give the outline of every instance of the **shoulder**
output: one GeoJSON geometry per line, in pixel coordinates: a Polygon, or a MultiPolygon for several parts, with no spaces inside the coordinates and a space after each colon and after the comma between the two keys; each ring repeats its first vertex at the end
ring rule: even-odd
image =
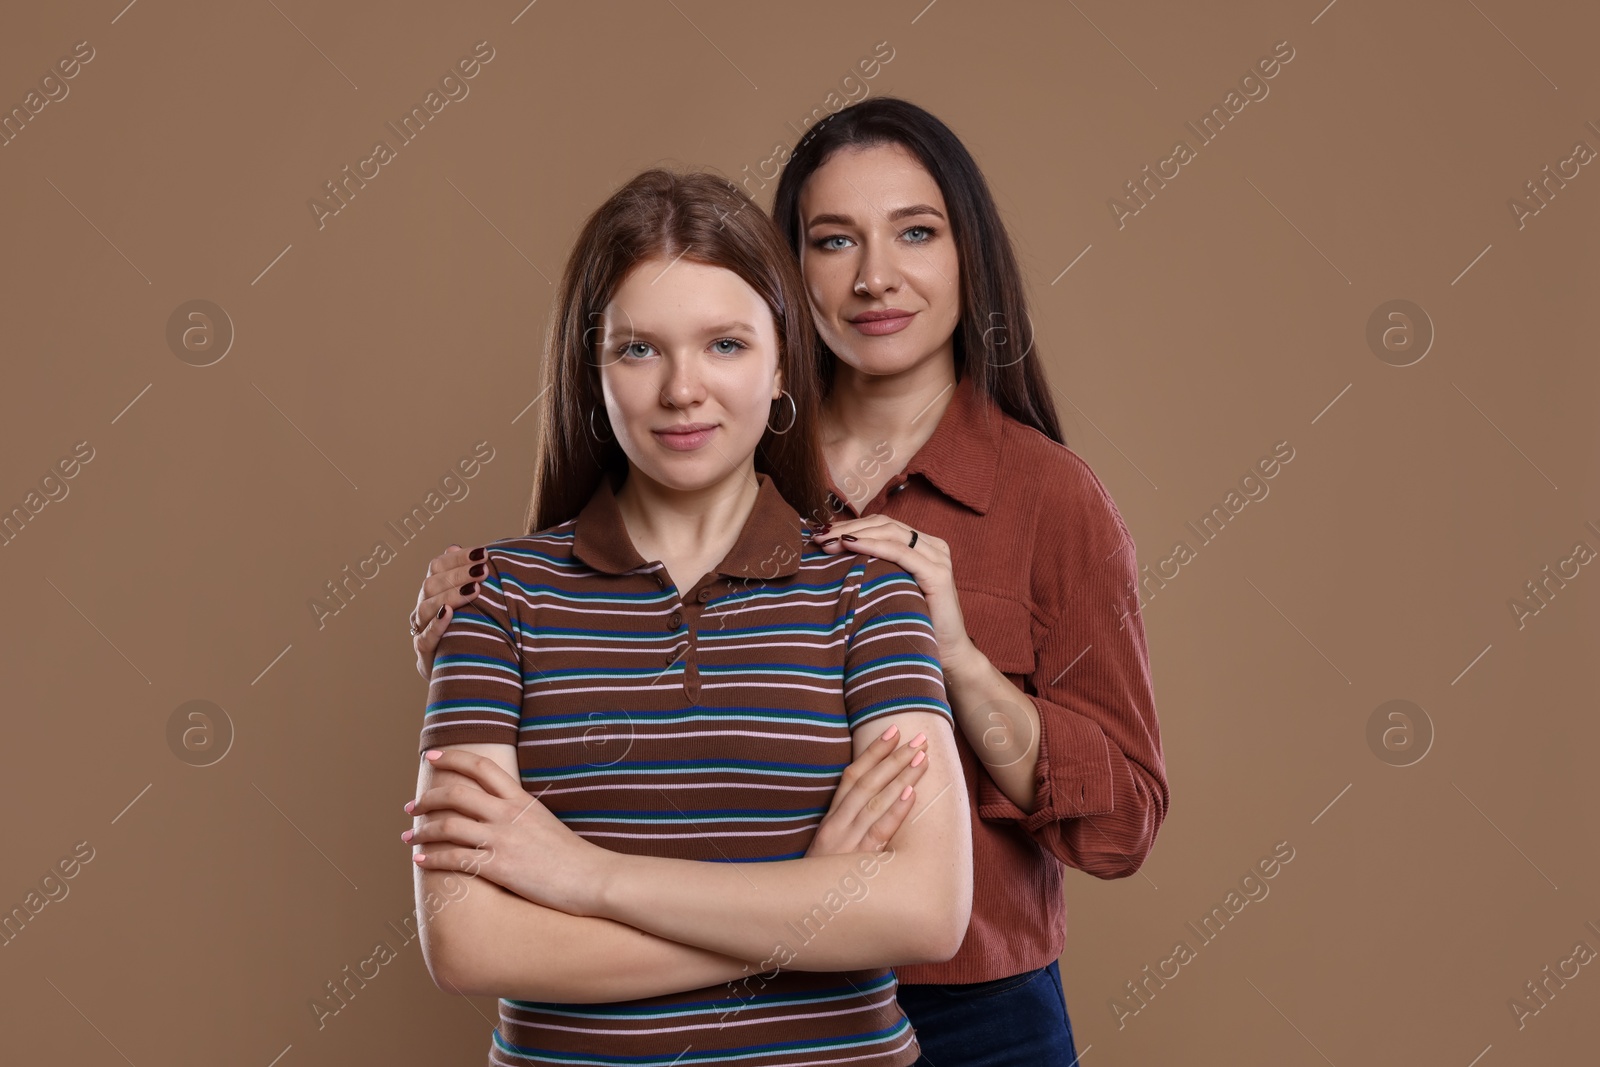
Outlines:
{"type": "MultiPolygon", "coordinates": [[[[525,617],[534,607],[538,589],[563,583],[564,576],[574,571],[578,563],[572,553],[572,523],[568,522],[538,533],[507,537],[485,543],[485,573],[478,580],[481,595],[473,602],[480,605],[478,611],[499,622],[501,626],[516,629],[518,617],[525,617]]],[[[460,612],[472,613],[465,605],[460,612]]]]}
{"type": "Polygon", "coordinates": [[[1112,497],[1086,460],[1066,445],[1058,443],[1032,427],[1003,414],[996,488],[1003,505],[1019,507],[1036,525],[1065,531],[1078,541],[1089,542],[1108,551],[1134,541],[1112,497]]]}
{"type": "Polygon", "coordinates": [[[856,558],[852,572],[860,600],[899,596],[910,596],[920,600],[924,598],[921,590],[913,577],[898,564],[881,557],[863,555],[856,558]]]}
{"type": "Polygon", "coordinates": [[[569,521],[536,533],[503,538],[485,544],[486,558],[490,572],[518,578],[540,571],[563,568],[573,563],[573,535],[575,520],[569,521]]]}
{"type": "Polygon", "coordinates": [[[778,580],[798,585],[812,592],[832,590],[842,599],[854,597],[867,590],[875,590],[902,580],[915,584],[907,573],[894,563],[882,558],[849,551],[830,553],[818,548],[809,539],[804,542],[796,574],[790,578],[778,580]]]}
{"type": "Polygon", "coordinates": [[[557,556],[570,559],[576,524],[576,518],[562,523],[534,533],[510,536],[489,542],[485,545],[486,551],[492,556],[498,555],[504,562],[540,556],[557,556]]]}
{"type": "Polygon", "coordinates": [[[1007,417],[996,479],[996,508],[1015,516],[1026,532],[1029,598],[1044,618],[1055,619],[1080,595],[1108,584],[1120,589],[1137,580],[1136,543],[1109,492],[1083,456],[1032,428],[1007,417]]]}
{"type": "Polygon", "coordinates": [[[864,654],[886,661],[898,658],[921,659],[937,664],[937,643],[925,595],[915,579],[899,565],[881,557],[862,555],[856,557],[852,568],[850,585],[854,593],[849,603],[846,643],[849,650],[866,650],[864,654]]]}
{"type": "Polygon", "coordinates": [[[901,630],[907,628],[931,630],[931,620],[924,593],[914,578],[899,565],[881,557],[861,555],[854,560],[848,584],[853,595],[848,603],[852,637],[865,631],[882,629],[901,630]]]}
{"type": "Polygon", "coordinates": [[[915,579],[898,565],[882,558],[850,551],[828,553],[808,543],[804,546],[796,575],[769,583],[793,595],[792,599],[796,606],[829,604],[839,621],[849,620],[851,629],[859,628],[866,619],[909,612],[925,616],[927,612],[925,598],[915,579]]]}

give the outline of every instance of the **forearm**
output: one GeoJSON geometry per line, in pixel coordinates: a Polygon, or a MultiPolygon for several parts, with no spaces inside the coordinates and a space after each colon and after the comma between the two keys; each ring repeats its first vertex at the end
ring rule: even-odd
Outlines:
{"type": "Polygon", "coordinates": [[[944,677],[951,710],[971,749],[997,787],[1022,812],[1032,812],[1036,802],[1037,783],[1036,778],[1041,732],[1040,718],[1033,700],[999,671],[988,658],[974,646],[958,657],[949,657],[944,666],[944,677]]]}
{"type": "MultiPolygon", "coordinates": [[[[937,851],[922,840],[919,851],[887,849],[881,853],[849,853],[761,863],[716,863],[618,854],[603,880],[598,905],[605,916],[663,937],[730,956],[761,961],[755,970],[766,971],[776,964],[794,970],[827,971],[941,961],[953,955],[966,931],[971,898],[970,835],[937,851]]],[[[937,803],[954,803],[948,795],[937,803]]],[[[954,801],[966,804],[964,793],[954,801]]]]}
{"type": "Polygon", "coordinates": [[[611,1003],[720,985],[754,972],[755,968],[740,960],[663,938],[607,918],[575,916],[531,902],[485,879],[455,873],[459,887],[448,893],[443,881],[451,872],[419,870],[419,901],[435,900],[435,908],[419,903],[425,955],[439,987],[463,994],[562,1003],[611,1003]]]}
{"type": "Polygon", "coordinates": [[[603,916],[671,940],[757,963],[763,973],[775,964],[797,970],[832,971],[948,960],[959,949],[970,917],[972,889],[971,810],[956,743],[947,718],[927,712],[903,712],[898,718],[904,730],[926,727],[929,767],[904,823],[884,852],[854,852],[761,862],[714,862],[603,852],[593,872],[589,897],[580,911],[603,916]]]}

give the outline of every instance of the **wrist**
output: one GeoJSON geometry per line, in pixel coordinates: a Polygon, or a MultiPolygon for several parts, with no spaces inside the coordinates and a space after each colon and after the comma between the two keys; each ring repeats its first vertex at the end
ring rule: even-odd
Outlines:
{"type": "Polygon", "coordinates": [[[965,686],[986,676],[993,666],[968,636],[964,635],[957,647],[941,655],[941,666],[947,690],[965,686]]]}
{"type": "Polygon", "coordinates": [[[590,844],[595,851],[590,877],[585,882],[587,892],[583,907],[589,916],[618,920],[618,892],[621,886],[622,870],[626,857],[601,847],[590,844]]]}

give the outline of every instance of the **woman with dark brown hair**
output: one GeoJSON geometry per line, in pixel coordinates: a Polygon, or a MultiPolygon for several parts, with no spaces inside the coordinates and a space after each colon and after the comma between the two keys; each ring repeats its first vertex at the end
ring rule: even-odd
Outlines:
{"type": "Polygon", "coordinates": [[[724,178],[650,170],[626,184],[589,218],[566,265],[547,349],[543,428],[527,534],[485,545],[474,603],[453,615],[434,656],[411,831],[425,961],[441,989],[501,998],[490,1064],[863,1064],[904,1067],[921,1051],[895,1000],[894,963],[948,959],[968,926],[972,862],[968,805],[925,598],[907,572],[885,560],[819,550],[795,507],[826,504],[815,425],[820,393],[802,279],[774,224],[724,178]]]}
{"type": "MultiPolygon", "coordinates": [[[[818,335],[818,371],[824,377],[820,435],[833,490],[818,547],[892,561],[914,577],[928,599],[968,791],[975,866],[971,924],[954,958],[897,967],[900,999],[932,1067],[1068,1067],[1077,1059],[1057,963],[1065,948],[1064,870],[1069,866],[1103,879],[1127,878],[1144,863],[1168,811],[1169,793],[1140,604],[1135,545],[1111,497],[1084,461],[1066,447],[1038,354],[1017,257],[981,171],[959,138],[935,116],[903,100],[876,97],[848,107],[813,126],[788,157],[772,210],[801,266],[818,335]]],[[[434,639],[453,611],[477,595],[469,552],[453,548],[432,561],[412,627],[420,671],[433,662],[434,639]]]]}

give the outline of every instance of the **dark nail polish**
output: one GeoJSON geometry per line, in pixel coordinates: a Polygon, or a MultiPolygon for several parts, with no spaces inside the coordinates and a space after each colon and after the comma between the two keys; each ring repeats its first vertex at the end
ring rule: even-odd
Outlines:
{"type": "Polygon", "coordinates": [[[816,543],[820,546],[830,544],[838,540],[838,538],[828,538],[816,543]]]}
{"type": "Polygon", "coordinates": [[[485,550],[482,546],[474,549],[469,555],[469,558],[474,561],[482,561],[485,557],[485,550]]]}
{"type": "Polygon", "coordinates": [[[469,583],[463,587],[458,591],[463,595],[468,595],[472,594],[476,587],[476,583],[469,583]]]}
{"type": "Polygon", "coordinates": [[[846,541],[856,541],[859,539],[854,535],[846,534],[842,535],[842,539],[846,541]]]}
{"type": "Polygon", "coordinates": [[[469,572],[470,576],[474,578],[482,577],[485,573],[486,567],[482,564],[477,564],[472,567],[469,572]]]}
{"type": "Polygon", "coordinates": [[[442,619],[444,616],[446,611],[446,607],[442,604],[441,607],[436,615],[436,619],[442,619]]]}

